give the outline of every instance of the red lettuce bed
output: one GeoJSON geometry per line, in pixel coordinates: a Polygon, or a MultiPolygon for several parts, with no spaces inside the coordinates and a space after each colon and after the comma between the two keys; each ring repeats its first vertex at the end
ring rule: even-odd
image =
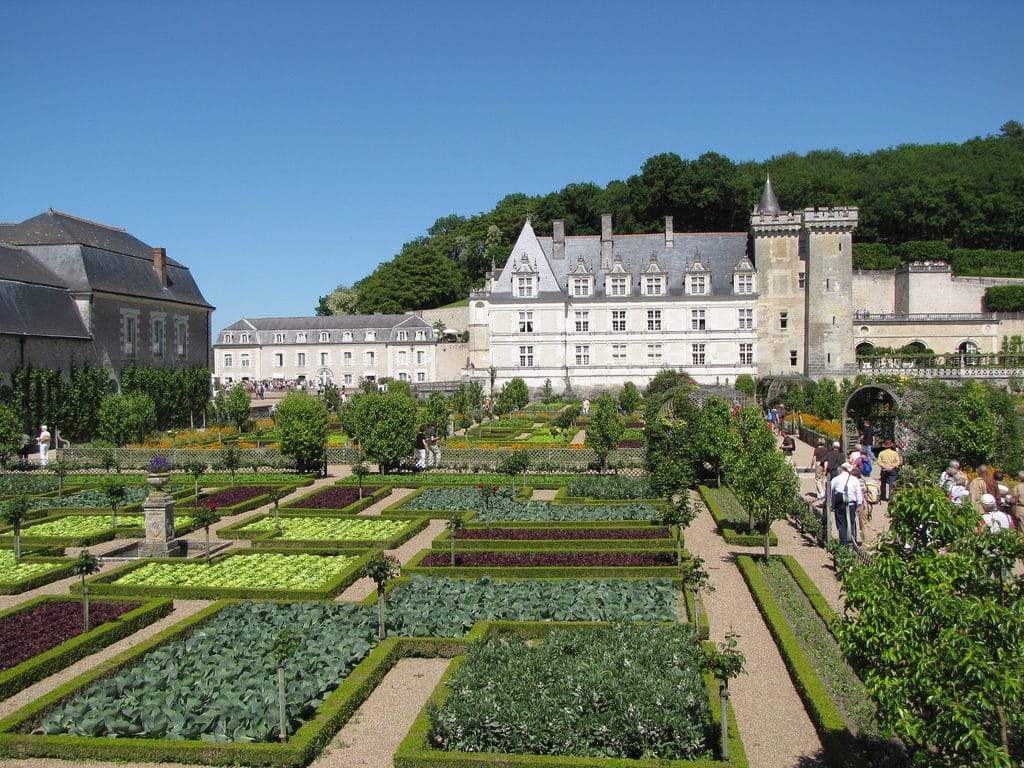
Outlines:
{"type": "MultiPolygon", "coordinates": [[[[355,487],[329,487],[303,499],[284,505],[290,509],[343,509],[359,500],[359,489],[355,487]]],[[[378,487],[363,487],[363,498],[370,496],[378,487]]]]}
{"type": "Polygon", "coordinates": [[[200,504],[205,505],[214,504],[218,507],[231,507],[248,501],[259,496],[267,494],[271,491],[271,486],[239,486],[222,490],[201,499],[200,504]]]}
{"type": "MultiPolygon", "coordinates": [[[[493,568],[516,567],[654,567],[675,565],[675,552],[506,552],[482,551],[456,553],[456,567],[489,567],[493,568]]],[[[451,567],[451,553],[431,553],[419,563],[423,567],[451,567]]]]}
{"type": "Polygon", "coordinates": [[[644,528],[525,528],[465,528],[457,531],[456,539],[477,540],[506,540],[525,541],[633,539],[666,539],[671,537],[669,530],[663,527],[646,527],[644,528]]]}

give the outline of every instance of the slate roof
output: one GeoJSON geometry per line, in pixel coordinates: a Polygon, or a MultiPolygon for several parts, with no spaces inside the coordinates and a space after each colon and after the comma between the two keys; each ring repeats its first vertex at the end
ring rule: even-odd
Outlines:
{"type": "MultiPolygon", "coordinates": [[[[613,235],[613,270],[617,257],[631,278],[630,295],[623,300],[649,300],[637,290],[637,282],[654,258],[668,278],[668,297],[685,295],[683,278],[698,260],[711,275],[711,296],[733,295],[732,275],[744,259],[748,259],[748,233],[673,233],[673,247],[667,247],[664,233],[636,235],[613,235]]],[[[537,237],[527,220],[505,267],[497,277],[490,298],[513,297],[513,284],[517,266],[525,253],[530,264],[536,263],[540,278],[538,299],[564,297],[568,276],[582,259],[594,275],[594,297],[605,297],[605,277],[608,272],[601,264],[601,239],[599,235],[565,236],[565,258],[554,259],[553,237],[537,237]]],[[[751,269],[749,262],[739,269],[751,269]]]]}
{"type": "Polygon", "coordinates": [[[95,291],[181,303],[212,309],[201,293],[188,268],[171,258],[166,259],[167,287],[161,285],[154,268],[152,247],[124,231],[51,210],[20,223],[0,225],[0,243],[19,247],[30,254],[46,269],[58,276],[62,284],[75,293],[95,291]]]}
{"type": "Polygon", "coordinates": [[[58,277],[40,265],[26,252],[16,249],[0,247],[0,333],[22,336],[41,336],[89,339],[90,335],[72,298],[58,277]]]}
{"type": "Polygon", "coordinates": [[[376,331],[376,342],[394,341],[398,330],[427,330],[426,341],[435,342],[435,332],[431,325],[415,314],[375,314],[370,315],[350,315],[244,318],[227,326],[217,333],[215,346],[233,347],[238,344],[224,344],[220,341],[225,332],[254,332],[258,344],[273,344],[274,333],[283,332],[287,334],[285,343],[295,344],[294,332],[310,332],[306,343],[320,344],[317,337],[311,334],[323,331],[336,332],[337,336],[332,335],[332,343],[340,343],[342,333],[350,330],[353,334],[353,343],[365,341],[366,331],[376,331]]]}

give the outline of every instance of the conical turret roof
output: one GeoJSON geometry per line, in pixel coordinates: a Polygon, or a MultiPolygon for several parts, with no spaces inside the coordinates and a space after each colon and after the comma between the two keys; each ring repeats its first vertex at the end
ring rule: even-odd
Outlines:
{"type": "Polygon", "coordinates": [[[756,211],[763,214],[775,215],[781,213],[782,210],[772,186],[769,174],[762,192],[759,204],[756,211]]]}

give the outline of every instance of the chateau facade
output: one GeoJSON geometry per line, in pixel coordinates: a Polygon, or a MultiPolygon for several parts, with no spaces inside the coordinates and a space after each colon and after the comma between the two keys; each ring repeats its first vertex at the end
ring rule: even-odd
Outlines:
{"type": "Polygon", "coordinates": [[[621,386],[628,380],[642,386],[663,369],[685,369],[698,383],[731,385],[739,374],[758,376],[797,373],[815,377],[852,375],[856,367],[853,338],[852,234],[858,223],[857,208],[782,211],[769,181],[752,215],[750,233],[674,233],[672,217],[666,217],[664,232],[656,235],[614,235],[611,215],[603,215],[601,236],[565,236],[564,222],[555,221],[551,237],[538,237],[528,219],[504,267],[491,273],[484,288],[470,293],[470,377],[488,377],[493,367],[497,385],[519,376],[533,389],[546,385],[583,392],[621,386]]]}

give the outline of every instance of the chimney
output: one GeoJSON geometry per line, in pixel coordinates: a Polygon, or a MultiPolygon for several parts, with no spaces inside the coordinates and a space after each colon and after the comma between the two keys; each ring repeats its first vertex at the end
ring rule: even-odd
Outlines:
{"type": "Polygon", "coordinates": [[[167,283],[166,249],[162,248],[153,248],[153,261],[154,269],[156,273],[161,287],[166,289],[167,283]]]}
{"type": "Polygon", "coordinates": [[[612,213],[601,215],[601,261],[602,269],[607,270],[611,268],[613,257],[612,224],[612,213]]]}
{"type": "Polygon", "coordinates": [[[565,221],[562,219],[557,219],[553,221],[553,259],[565,259],[565,221]]]}
{"type": "Polygon", "coordinates": [[[665,248],[674,248],[674,233],[673,235],[674,223],[673,216],[665,216],[665,248]]]}

